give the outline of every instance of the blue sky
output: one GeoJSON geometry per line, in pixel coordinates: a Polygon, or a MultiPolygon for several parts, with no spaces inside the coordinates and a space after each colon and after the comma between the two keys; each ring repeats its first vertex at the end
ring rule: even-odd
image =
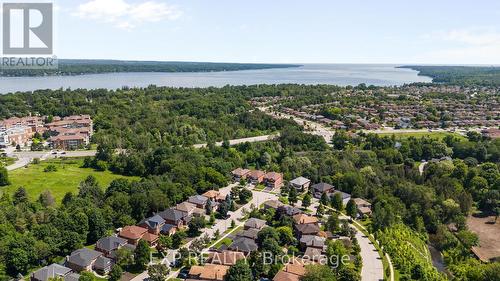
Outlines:
{"type": "Polygon", "coordinates": [[[475,1],[461,0],[405,1],[401,0],[353,1],[319,0],[315,1],[294,0],[56,0],[56,54],[61,58],[77,58],[199,61],[294,63],[400,63],[439,64],[500,64],[500,1],[494,0],[475,1]]]}

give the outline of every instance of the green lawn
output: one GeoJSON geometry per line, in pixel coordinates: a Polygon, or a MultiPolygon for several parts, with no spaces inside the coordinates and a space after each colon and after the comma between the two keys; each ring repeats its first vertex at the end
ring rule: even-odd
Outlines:
{"type": "MultiPolygon", "coordinates": [[[[76,193],[80,182],[90,175],[93,175],[103,189],[107,188],[111,181],[118,178],[124,178],[124,176],[114,174],[108,171],[103,172],[99,172],[89,168],[80,168],[84,159],[76,159],[59,159],[44,161],[36,165],[32,164],[28,167],[19,169],[9,172],[9,177],[11,185],[1,188],[0,191],[5,191],[11,194],[18,188],[22,186],[26,189],[31,199],[36,200],[42,191],[49,190],[55,198],[56,202],[60,203],[62,199],[67,192],[72,192],[76,193]],[[54,172],[43,172],[48,165],[54,165],[58,170],[54,172]]],[[[138,180],[139,179],[131,176],[126,178],[138,180]]]]}

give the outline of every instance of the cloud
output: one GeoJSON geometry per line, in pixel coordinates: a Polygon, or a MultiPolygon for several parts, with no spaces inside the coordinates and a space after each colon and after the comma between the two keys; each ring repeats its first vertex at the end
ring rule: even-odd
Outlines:
{"type": "Polygon", "coordinates": [[[458,29],[434,32],[423,36],[424,39],[428,39],[437,46],[442,45],[443,47],[419,56],[420,60],[430,61],[440,63],[445,63],[458,64],[462,63],[473,64],[500,64],[500,32],[494,28],[469,28],[467,29],[458,29]]]}
{"type": "Polygon", "coordinates": [[[176,20],[183,14],[176,6],[172,6],[167,4],[154,1],[133,2],[128,2],[124,0],[92,0],[78,6],[77,11],[72,14],[84,19],[90,19],[113,24],[118,28],[131,29],[139,25],[150,22],[158,22],[164,20],[176,20]]]}

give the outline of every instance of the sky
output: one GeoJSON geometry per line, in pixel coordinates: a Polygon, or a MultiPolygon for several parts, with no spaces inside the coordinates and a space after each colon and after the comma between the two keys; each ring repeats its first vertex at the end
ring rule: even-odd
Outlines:
{"type": "Polygon", "coordinates": [[[345,1],[329,0],[229,0],[56,0],[55,43],[56,56],[62,58],[180,61],[293,63],[353,63],[424,64],[500,64],[500,1],[496,0],[423,0],[413,1],[391,0],[364,1],[356,0],[345,1]]]}

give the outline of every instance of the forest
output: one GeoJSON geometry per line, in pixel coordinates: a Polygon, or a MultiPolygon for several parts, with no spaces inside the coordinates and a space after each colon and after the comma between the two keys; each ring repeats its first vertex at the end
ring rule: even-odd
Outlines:
{"type": "Polygon", "coordinates": [[[467,85],[490,86],[496,86],[500,85],[500,67],[488,66],[402,66],[402,68],[408,68],[419,71],[419,76],[427,76],[433,78],[433,82],[440,83],[444,83],[456,85],[467,85]]]}
{"type": "Polygon", "coordinates": [[[127,72],[205,72],[228,71],[250,70],[261,69],[280,68],[297,67],[301,65],[287,64],[261,64],[239,63],[218,63],[196,62],[169,62],[147,61],[129,61],[107,60],[78,60],[60,59],[58,62],[58,69],[47,69],[39,70],[35,69],[29,70],[5,70],[0,71],[0,76],[35,76],[58,75],[70,75],[93,74],[104,73],[127,72]]]}
{"type": "Polygon", "coordinates": [[[308,95],[331,92],[338,88],[333,86],[261,85],[250,86],[197,89],[181,89],[150,87],[143,89],[41,91],[0,96],[0,117],[34,114],[49,115],[91,114],[94,120],[96,132],[92,141],[98,145],[97,157],[85,159],[85,166],[111,170],[115,173],[142,177],[140,181],[115,180],[108,186],[99,186],[91,176],[80,184],[78,194],[67,193],[61,206],[55,206],[49,192],[42,194],[37,201],[29,201],[25,190],[21,187],[11,196],[3,194],[0,204],[0,279],[7,280],[19,273],[24,274],[44,264],[59,260],[72,250],[91,244],[117,227],[135,223],[147,216],[180,202],[193,194],[223,187],[228,183],[230,171],[239,166],[282,172],[287,181],[302,175],[314,181],[333,184],[337,189],[368,200],[374,205],[370,228],[391,256],[402,280],[445,280],[451,276],[457,280],[500,280],[500,263],[480,263],[469,249],[478,243],[478,237],[467,228],[467,217],[474,213],[499,216],[500,158],[500,140],[488,139],[475,132],[461,138],[450,136],[440,139],[410,137],[403,140],[373,134],[337,132],[330,146],[320,137],[307,134],[293,121],[273,119],[251,106],[250,99],[258,97],[308,95]],[[216,147],[214,141],[261,134],[280,131],[280,137],[275,141],[216,147]],[[419,258],[419,252],[428,242],[443,253],[448,273],[439,272],[426,260],[419,258]],[[209,143],[208,148],[194,149],[188,145],[203,142],[209,143]],[[417,169],[422,160],[429,160],[422,174],[417,169]],[[127,149],[117,154],[116,148],[127,149]]]}

